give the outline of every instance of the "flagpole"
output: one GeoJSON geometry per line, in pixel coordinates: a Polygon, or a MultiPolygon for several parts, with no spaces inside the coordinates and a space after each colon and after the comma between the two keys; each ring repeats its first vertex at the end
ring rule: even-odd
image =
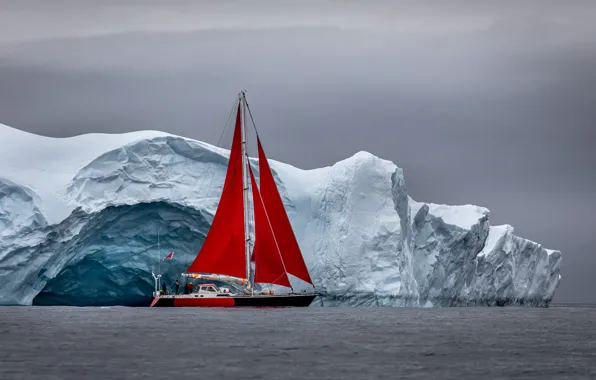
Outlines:
{"type": "Polygon", "coordinates": [[[160,233],[161,225],[158,229],[158,259],[159,259],[158,263],[159,267],[158,271],[159,273],[157,274],[161,274],[160,268],[161,262],[161,258],[160,241],[160,233]]]}

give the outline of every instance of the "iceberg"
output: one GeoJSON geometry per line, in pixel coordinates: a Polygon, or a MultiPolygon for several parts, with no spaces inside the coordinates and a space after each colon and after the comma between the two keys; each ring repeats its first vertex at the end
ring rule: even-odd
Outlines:
{"type": "MultiPolygon", "coordinates": [[[[151,271],[158,267],[168,285],[186,269],[201,247],[217,206],[230,151],[198,141],[158,131],[145,131],[121,134],[89,134],[66,138],[49,138],[28,133],[0,124],[0,305],[147,305],[153,289],[151,271]],[[175,259],[160,264],[161,256],[170,251],[176,252],[175,259]],[[158,251],[158,233],[162,251],[158,251]]],[[[452,206],[418,202],[409,196],[402,170],[393,163],[366,152],[358,153],[329,167],[304,170],[270,159],[270,164],[311,276],[320,295],[314,303],[321,306],[435,306],[514,305],[548,306],[560,281],[561,253],[515,235],[511,225],[491,226],[489,210],[472,205],[452,206]]],[[[291,278],[298,287],[301,280],[291,278]]],[[[250,158],[256,170],[257,160],[250,158]]]]}

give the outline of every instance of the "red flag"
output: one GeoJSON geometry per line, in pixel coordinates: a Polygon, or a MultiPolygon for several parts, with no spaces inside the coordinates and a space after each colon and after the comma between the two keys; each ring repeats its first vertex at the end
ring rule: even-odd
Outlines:
{"type": "Polygon", "coordinates": [[[174,252],[172,252],[170,253],[163,258],[162,261],[165,261],[167,259],[173,259],[174,252]]]}

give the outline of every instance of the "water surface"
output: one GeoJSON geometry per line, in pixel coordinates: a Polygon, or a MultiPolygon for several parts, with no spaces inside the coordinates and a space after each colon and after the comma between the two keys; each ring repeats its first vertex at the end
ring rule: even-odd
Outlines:
{"type": "Polygon", "coordinates": [[[214,379],[541,379],[596,379],[596,308],[559,306],[546,309],[516,308],[450,308],[428,309],[370,308],[226,309],[198,309],[184,308],[162,309],[116,307],[103,308],[49,307],[0,307],[0,379],[214,379]]]}

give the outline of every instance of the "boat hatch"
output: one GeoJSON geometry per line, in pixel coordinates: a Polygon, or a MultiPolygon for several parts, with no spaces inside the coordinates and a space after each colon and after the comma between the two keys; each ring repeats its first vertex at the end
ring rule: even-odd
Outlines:
{"type": "Polygon", "coordinates": [[[200,291],[211,292],[217,292],[217,291],[213,285],[208,285],[210,286],[201,286],[200,291]]]}

